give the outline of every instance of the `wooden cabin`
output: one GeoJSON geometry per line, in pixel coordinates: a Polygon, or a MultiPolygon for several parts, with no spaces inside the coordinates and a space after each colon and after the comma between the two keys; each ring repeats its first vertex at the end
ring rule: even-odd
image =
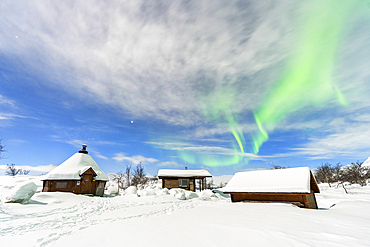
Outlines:
{"type": "Polygon", "coordinates": [[[90,155],[89,156],[85,144],[82,149],[50,172],[42,179],[43,183],[43,192],[71,192],[77,194],[90,194],[96,196],[103,196],[106,182],[110,180],[108,177],[99,167],[90,155]]]}
{"type": "Polygon", "coordinates": [[[318,186],[314,177],[308,167],[302,167],[298,168],[293,168],[270,170],[264,170],[244,172],[240,172],[236,173],[226,186],[222,189],[223,193],[231,195],[232,202],[238,202],[242,201],[247,202],[288,202],[304,208],[316,209],[318,208],[314,192],[315,193],[320,193],[318,186]]]}
{"type": "Polygon", "coordinates": [[[162,180],[162,188],[169,188],[167,189],[178,188],[193,191],[195,192],[196,188],[196,181],[200,186],[199,190],[206,189],[206,177],[213,177],[208,171],[204,170],[184,170],[164,169],[160,169],[158,172],[158,178],[162,180]]]}

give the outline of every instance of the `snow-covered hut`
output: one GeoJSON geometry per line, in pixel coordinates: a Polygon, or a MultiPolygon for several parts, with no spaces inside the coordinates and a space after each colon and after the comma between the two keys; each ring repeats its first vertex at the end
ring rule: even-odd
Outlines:
{"type": "Polygon", "coordinates": [[[99,196],[103,196],[106,182],[110,180],[108,177],[99,167],[90,155],[89,156],[85,144],[82,149],[50,172],[43,178],[43,192],[71,192],[77,194],[91,194],[99,196]]]}
{"type": "Polygon", "coordinates": [[[277,202],[290,202],[301,207],[316,209],[318,208],[314,192],[315,193],[320,193],[318,186],[313,175],[308,167],[301,167],[297,168],[293,168],[270,170],[264,170],[244,172],[239,172],[234,175],[227,185],[227,186],[222,189],[223,193],[231,195],[232,202],[246,201],[277,202]]]}
{"type": "Polygon", "coordinates": [[[158,178],[162,180],[162,188],[166,188],[170,189],[175,188],[181,188],[186,190],[195,191],[196,187],[196,179],[200,180],[200,190],[205,189],[206,185],[206,177],[213,177],[207,170],[187,170],[163,169],[158,170],[158,178]]]}

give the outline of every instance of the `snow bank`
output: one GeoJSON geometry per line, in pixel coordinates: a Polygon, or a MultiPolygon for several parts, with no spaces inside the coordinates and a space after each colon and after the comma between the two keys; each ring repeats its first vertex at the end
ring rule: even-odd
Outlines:
{"type": "Polygon", "coordinates": [[[139,196],[155,196],[157,195],[154,189],[144,189],[142,190],[138,190],[137,193],[139,196]]]}
{"type": "Polygon", "coordinates": [[[169,195],[169,190],[166,188],[162,188],[164,189],[160,188],[156,190],[155,189],[155,193],[158,195],[169,195]]]}
{"type": "Polygon", "coordinates": [[[214,197],[212,198],[216,197],[214,193],[210,190],[204,190],[198,193],[199,197],[206,199],[208,199],[212,197],[214,197]]]}
{"type": "Polygon", "coordinates": [[[128,195],[136,195],[137,193],[137,188],[135,186],[131,186],[129,187],[125,190],[125,194],[128,195]]]}
{"type": "Polygon", "coordinates": [[[114,185],[112,184],[107,188],[106,193],[110,195],[116,195],[120,192],[118,192],[118,188],[117,185],[114,185]]]}
{"type": "Polygon", "coordinates": [[[170,189],[169,191],[170,195],[180,200],[186,200],[185,190],[181,189],[179,189],[173,188],[175,189],[170,189]]]}
{"type": "Polygon", "coordinates": [[[27,203],[29,200],[35,193],[38,187],[34,182],[25,182],[14,187],[9,194],[5,199],[5,202],[8,203],[27,203]]]}

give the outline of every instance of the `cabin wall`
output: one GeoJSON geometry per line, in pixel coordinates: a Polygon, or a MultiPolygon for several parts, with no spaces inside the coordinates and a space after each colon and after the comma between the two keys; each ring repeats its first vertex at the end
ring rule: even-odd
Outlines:
{"type": "Polygon", "coordinates": [[[173,178],[162,178],[162,188],[172,189],[173,188],[179,188],[179,180],[188,180],[188,187],[181,187],[181,189],[183,189],[193,191],[195,192],[195,179],[193,178],[181,178],[175,177],[173,178]]]}
{"type": "Polygon", "coordinates": [[[265,201],[288,202],[298,202],[305,206],[304,207],[313,209],[317,209],[317,206],[314,193],[309,194],[289,193],[250,193],[234,192],[226,193],[231,195],[232,202],[247,201],[261,201],[261,202],[265,201]]]}
{"type": "Polygon", "coordinates": [[[305,202],[305,207],[307,208],[316,209],[318,208],[314,192],[312,190],[310,195],[306,195],[305,202]]]}
{"type": "Polygon", "coordinates": [[[73,180],[47,180],[43,181],[43,192],[71,192],[77,194],[91,194],[101,196],[105,195],[104,194],[104,190],[106,182],[107,181],[93,180],[92,178],[88,177],[89,180],[91,179],[91,181],[73,180]],[[100,186],[99,188],[99,184],[101,184],[100,186]],[[79,186],[78,184],[79,181],[79,186]]]}
{"type": "Polygon", "coordinates": [[[43,181],[43,192],[73,192],[77,182],[76,180],[45,180],[47,181],[43,181]]]}

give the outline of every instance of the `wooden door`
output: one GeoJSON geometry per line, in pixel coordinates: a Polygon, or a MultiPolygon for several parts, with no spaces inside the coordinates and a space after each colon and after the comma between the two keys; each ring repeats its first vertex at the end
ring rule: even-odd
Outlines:
{"type": "Polygon", "coordinates": [[[95,195],[99,196],[103,196],[104,194],[104,192],[105,182],[101,181],[98,181],[99,184],[98,184],[95,195]]]}
{"type": "Polygon", "coordinates": [[[94,194],[93,181],[93,175],[91,175],[85,174],[84,176],[83,174],[83,178],[81,182],[81,192],[79,193],[88,194],[94,194]]]}

